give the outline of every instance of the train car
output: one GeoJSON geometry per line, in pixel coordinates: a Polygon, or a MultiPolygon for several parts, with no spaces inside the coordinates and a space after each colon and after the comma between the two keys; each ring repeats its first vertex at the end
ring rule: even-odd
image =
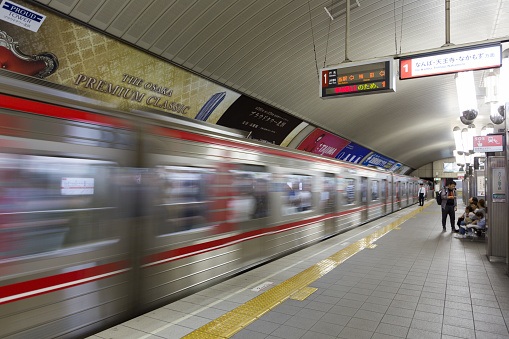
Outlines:
{"type": "Polygon", "coordinates": [[[187,119],[182,119],[145,111],[118,112],[67,88],[0,70],[0,273],[0,337],[5,338],[27,338],[82,337],[192,293],[249,268],[358,226],[415,203],[418,179],[246,139],[242,132],[187,119]]]}

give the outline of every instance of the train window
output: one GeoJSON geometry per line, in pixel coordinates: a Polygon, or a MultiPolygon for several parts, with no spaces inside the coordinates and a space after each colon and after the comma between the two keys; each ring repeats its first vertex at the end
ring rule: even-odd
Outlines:
{"type": "Polygon", "coordinates": [[[356,200],[356,196],[355,194],[356,190],[356,186],[355,179],[350,178],[346,178],[345,180],[344,178],[344,189],[343,187],[344,193],[344,199],[345,205],[355,204],[356,200]]]}
{"type": "Polygon", "coordinates": [[[282,207],[282,215],[288,215],[308,211],[312,209],[312,177],[307,175],[285,175],[284,177],[285,187],[282,198],[283,198],[282,207]]]}
{"type": "Polygon", "coordinates": [[[113,220],[116,210],[115,172],[116,164],[110,162],[86,159],[41,156],[0,154],[0,220],[2,235],[0,239],[0,257],[20,256],[51,251],[73,246],[111,239],[118,236],[113,220]]]}
{"type": "Polygon", "coordinates": [[[230,220],[236,222],[242,222],[254,219],[262,218],[268,216],[268,190],[271,177],[271,174],[266,172],[266,170],[263,166],[249,165],[242,165],[240,170],[231,170],[233,177],[233,194],[232,198],[229,202],[229,207],[231,215],[230,220]]]}
{"type": "Polygon", "coordinates": [[[335,175],[331,173],[326,173],[322,178],[322,188],[320,201],[321,209],[326,210],[332,210],[336,204],[336,192],[337,194],[335,175]]]}
{"type": "Polygon", "coordinates": [[[367,187],[368,179],[365,177],[361,177],[361,201],[362,203],[366,203],[367,201],[367,187]]]}
{"type": "Polygon", "coordinates": [[[157,166],[156,171],[158,179],[159,203],[156,207],[157,212],[155,213],[157,229],[160,235],[187,231],[207,226],[207,218],[209,199],[209,190],[212,177],[214,170],[206,168],[178,166],[157,166]]]}
{"type": "Polygon", "coordinates": [[[377,200],[379,199],[378,188],[378,181],[372,181],[372,183],[371,190],[372,188],[371,195],[371,199],[373,200],[377,200]]]}
{"type": "Polygon", "coordinates": [[[382,179],[382,183],[380,193],[382,200],[385,200],[387,196],[386,194],[387,188],[387,181],[386,179],[382,179]]]}

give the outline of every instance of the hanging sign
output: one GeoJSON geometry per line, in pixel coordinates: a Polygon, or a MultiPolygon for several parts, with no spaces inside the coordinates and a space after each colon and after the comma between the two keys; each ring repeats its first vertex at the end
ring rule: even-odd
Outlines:
{"type": "Polygon", "coordinates": [[[489,135],[487,136],[474,136],[473,145],[473,149],[475,153],[480,152],[480,153],[487,152],[499,152],[503,151],[503,135],[489,135]]]}
{"type": "Polygon", "coordinates": [[[383,59],[367,62],[342,64],[334,67],[320,69],[321,79],[319,96],[323,99],[361,95],[378,93],[391,92],[395,92],[395,79],[393,63],[393,59],[383,59]]]}
{"type": "Polygon", "coordinates": [[[500,43],[495,45],[471,47],[471,48],[448,49],[447,51],[440,51],[401,58],[399,70],[401,80],[422,77],[466,71],[501,67],[502,63],[502,48],[500,43]]]}

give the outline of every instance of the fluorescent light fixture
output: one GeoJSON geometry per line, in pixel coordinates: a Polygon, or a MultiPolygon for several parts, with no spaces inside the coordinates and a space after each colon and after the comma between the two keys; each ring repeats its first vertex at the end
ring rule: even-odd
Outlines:
{"type": "Polygon", "coordinates": [[[463,151],[464,153],[468,153],[469,152],[468,147],[468,130],[467,128],[463,128],[461,134],[462,141],[463,147],[463,151]]]}
{"type": "Polygon", "coordinates": [[[508,102],[509,102],[509,57],[508,59],[507,57],[502,59],[502,67],[500,68],[500,72],[498,84],[499,85],[498,96],[500,104],[502,105],[508,102]]]}
{"type": "Polygon", "coordinates": [[[461,72],[457,73],[456,78],[456,86],[458,99],[458,103],[460,111],[460,116],[462,116],[468,120],[473,120],[477,116],[478,110],[474,78],[472,70],[467,72],[461,72]]]}
{"type": "Polygon", "coordinates": [[[477,135],[476,128],[474,124],[472,124],[468,126],[468,147],[466,151],[470,152],[470,154],[473,154],[473,140],[476,135],[477,135]]]}
{"type": "Polygon", "coordinates": [[[484,86],[486,90],[485,93],[485,103],[495,103],[499,101],[499,77],[497,73],[493,70],[490,70],[488,74],[484,77],[484,86]]]}
{"type": "Polygon", "coordinates": [[[456,150],[463,153],[464,149],[462,141],[461,129],[457,127],[458,126],[454,127],[453,132],[455,142],[456,150]]]}

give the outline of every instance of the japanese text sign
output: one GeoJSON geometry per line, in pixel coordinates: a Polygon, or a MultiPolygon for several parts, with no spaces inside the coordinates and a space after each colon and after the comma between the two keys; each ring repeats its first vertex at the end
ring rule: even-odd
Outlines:
{"type": "Polygon", "coordinates": [[[493,46],[475,47],[469,49],[451,50],[439,53],[428,54],[400,59],[400,79],[406,79],[459,72],[463,71],[501,67],[501,53],[502,55],[501,43],[493,46]]]}
{"type": "Polygon", "coordinates": [[[487,136],[474,136],[473,148],[474,152],[499,152],[503,151],[503,135],[489,135],[487,136]]]}

